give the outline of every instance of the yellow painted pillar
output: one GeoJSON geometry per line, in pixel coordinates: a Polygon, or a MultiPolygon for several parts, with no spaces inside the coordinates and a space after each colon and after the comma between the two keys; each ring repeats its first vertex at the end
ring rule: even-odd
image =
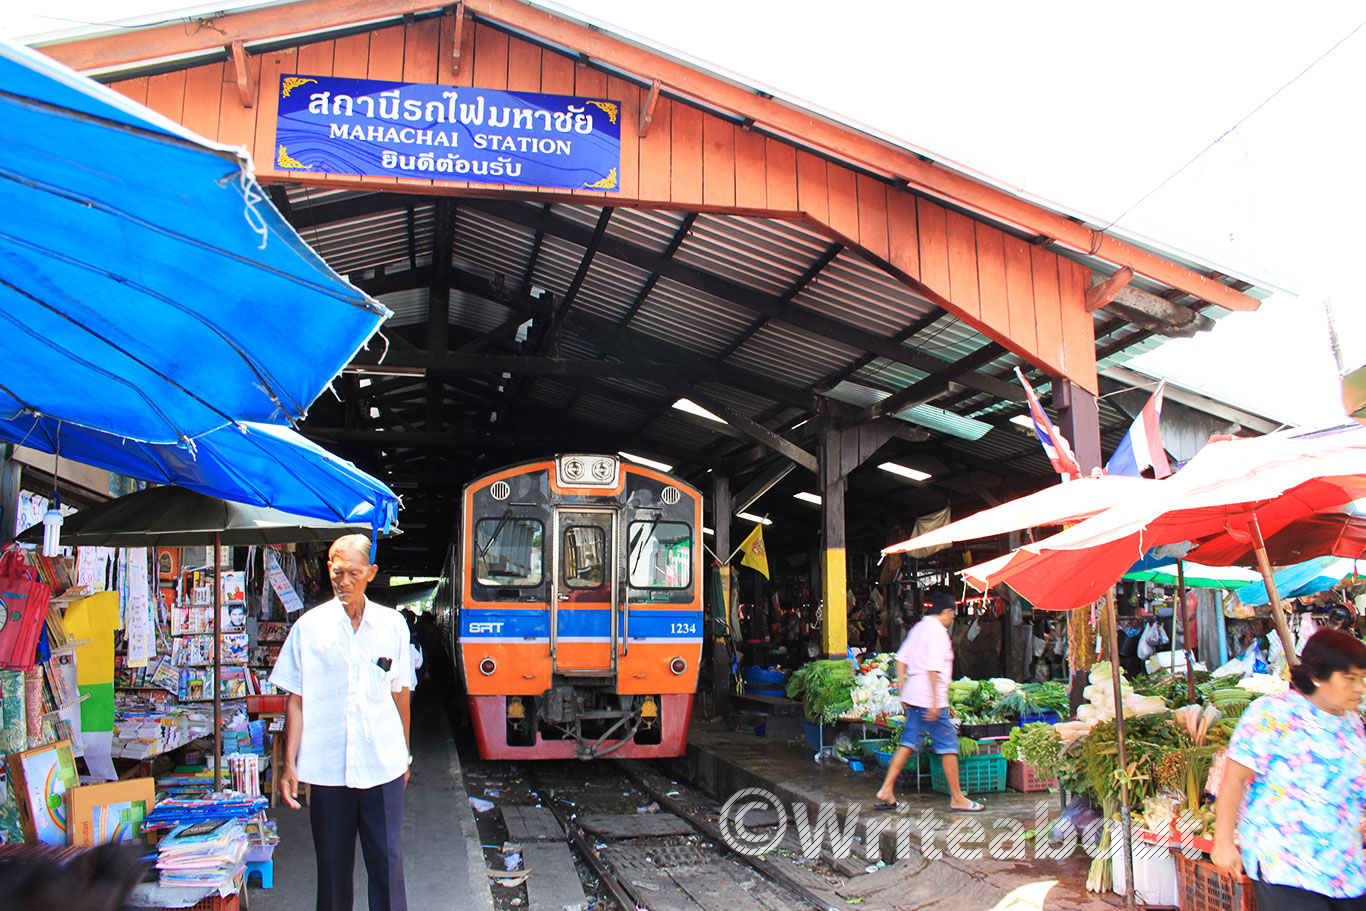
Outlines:
{"type": "Polygon", "coordinates": [[[823,579],[822,620],[822,650],[828,657],[843,657],[847,652],[847,578],[846,551],[844,547],[828,547],[823,551],[821,563],[823,579]]]}
{"type": "Polygon", "coordinates": [[[822,601],[821,630],[822,650],[827,657],[838,658],[847,655],[847,582],[845,512],[846,473],[843,457],[847,432],[829,426],[820,436],[819,459],[822,505],[822,532],[821,581],[822,601]]]}

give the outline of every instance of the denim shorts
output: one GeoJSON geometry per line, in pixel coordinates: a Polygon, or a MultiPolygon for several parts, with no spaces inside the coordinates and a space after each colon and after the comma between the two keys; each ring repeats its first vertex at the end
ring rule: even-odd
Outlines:
{"type": "Polygon", "coordinates": [[[958,753],[957,735],[948,714],[948,709],[941,707],[937,718],[933,720],[926,720],[925,715],[928,709],[916,706],[905,705],[905,725],[900,744],[917,752],[922,749],[926,734],[930,738],[932,752],[940,755],[958,753]]]}

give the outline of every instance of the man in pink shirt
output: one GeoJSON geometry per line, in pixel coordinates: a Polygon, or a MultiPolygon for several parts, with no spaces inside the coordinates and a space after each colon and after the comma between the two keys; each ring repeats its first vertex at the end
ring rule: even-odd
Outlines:
{"type": "Polygon", "coordinates": [[[952,673],[953,652],[948,630],[954,622],[956,606],[952,592],[941,586],[927,592],[925,615],[910,631],[895,657],[898,687],[906,718],[903,734],[882,786],[877,793],[873,809],[886,810],[903,808],[894,795],[895,782],[912,754],[919,752],[928,736],[932,750],[941,757],[944,774],[951,793],[951,809],[962,812],[982,812],[984,805],[965,796],[961,789],[958,771],[957,735],[949,718],[948,691],[952,673]]]}

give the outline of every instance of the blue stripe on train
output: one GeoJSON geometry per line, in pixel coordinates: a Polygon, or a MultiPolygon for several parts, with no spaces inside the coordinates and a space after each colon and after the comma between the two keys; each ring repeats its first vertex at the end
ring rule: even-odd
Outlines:
{"type": "MultiPolygon", "coordinates": [[[[461,637],[467,639],[490,638],[549,638],[549,611],[544,609],[495,610],[491,609],[466,609],[461,611],[461,637]]],[[[703,615],[701,610],[631,610],[628,622],[621,623],[631,638],[695,638],[703,634],[703,615]]],[[[568,638],[610,635],[609,610],[601,608],[560,608],[556,634],[568,638]]]]}

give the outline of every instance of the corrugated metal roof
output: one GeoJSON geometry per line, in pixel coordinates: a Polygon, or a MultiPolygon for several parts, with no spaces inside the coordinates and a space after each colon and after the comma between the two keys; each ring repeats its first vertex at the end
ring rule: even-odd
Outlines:
{"type": "Polygon", "coordinates": [[[457,207],[454,225],[453,263],[459,268],[490,279],[499,274],[503,275],[509,288],[520,281],[533,249],[534,233],[531,229],[493,217],[477,209],[457,207]]]}
{"type": "Polygon", "coordinates": [[[781,380],[799,388],[808,386],[856,360],[863,352],[837,342],[786,326],[769,323],[763,326],[738,350],[731,356],[731,361],[752,371],[781,380]]]}
{"type": "Polygon", "coordinates": [[[418,288],[381,295],[377,299],[395,312],[385,326],[402,326],[426,323],[429,304],[430,288],[418,288]]]}
{"type": "Polygon", "coordinates": [[[891,337],[936,308],[880,269],[873,266],[857,253],[846,251],[838,256],[807,288],[794,299],[796,303],[883,337],[891,337]]]}
{"type": "Polygon", "coordinates": [[[717,356],[754,320],[753,315],[715,297],[669,279],[660,279],[630,324],[631,329],[646,333],[683,349],[709,357],[717,356]]]}
{"type": "Polygon", "coordinates": [[[704,213],[697,218],[689,235],[674,257],[677,261],[769,295],[783,296],[810,266],[814,264],[832,241],[798,225],[770,219],[755,219],[736,216],[717,216],[704,213]]]}

